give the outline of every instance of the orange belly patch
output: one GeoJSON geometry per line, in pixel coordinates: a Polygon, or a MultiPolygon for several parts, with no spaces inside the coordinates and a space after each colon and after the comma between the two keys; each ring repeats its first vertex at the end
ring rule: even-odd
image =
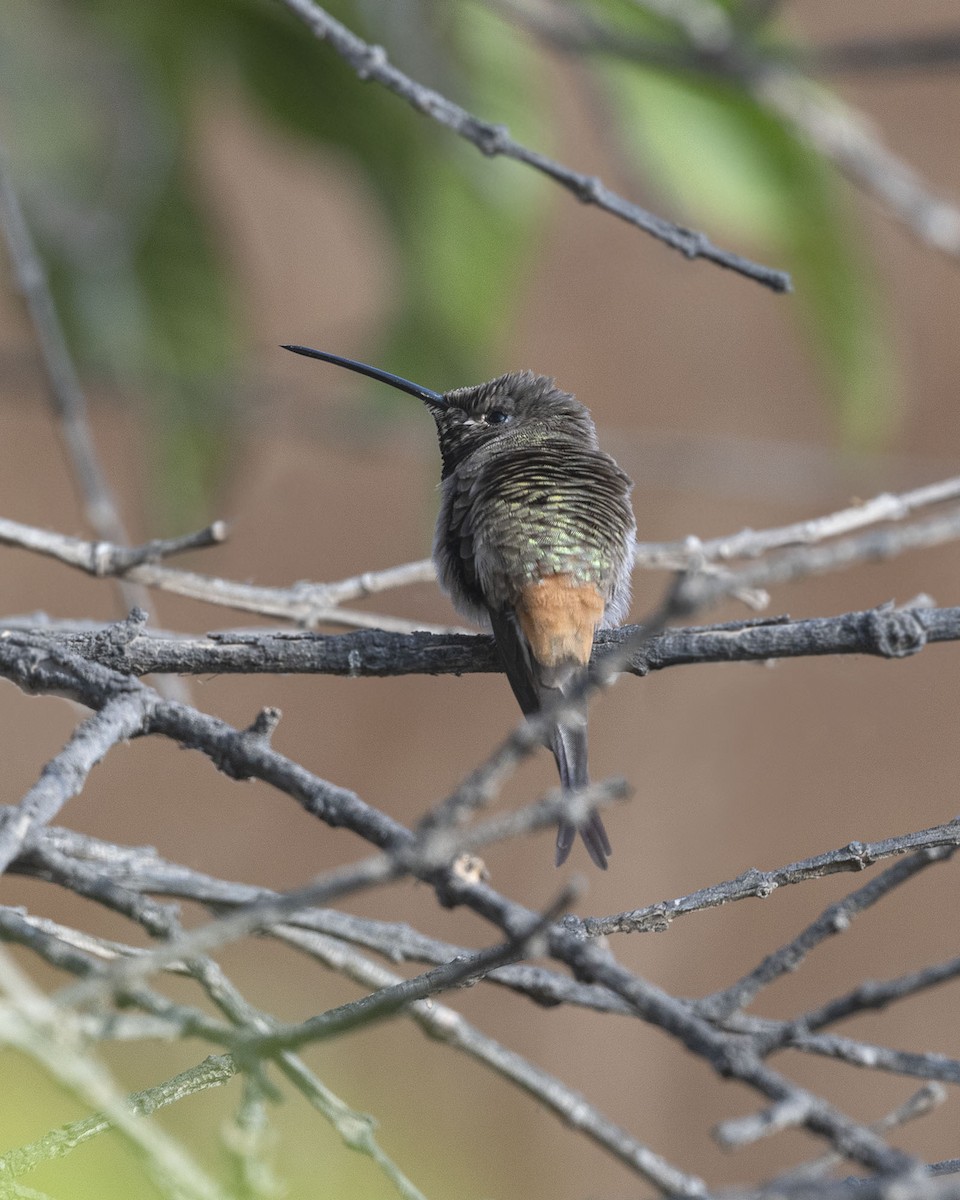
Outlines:
{"type": "Polygon", "coordinates": [[[570,574],[555,574],[526,585],[521,593],[516,612],[518,622],[536,661],[548,668],[572,662],[585,664],[589,661],[596,629],[603,616],[604,600],[593,585],[577,585],[570,574]]]}

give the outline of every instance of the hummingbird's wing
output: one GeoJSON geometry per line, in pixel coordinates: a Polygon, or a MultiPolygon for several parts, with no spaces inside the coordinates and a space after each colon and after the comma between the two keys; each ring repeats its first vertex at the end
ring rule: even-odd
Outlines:
{"type": "MultiPolygon", "coordinates": [[[[553,678],[550,685],[543,682],[543,674],[532,655],[527,641],[512,615],[507,612],[490,612],[490,619],[500,658],[512,689],[524,714],[529,716],[538,712],[555,698],[558,691],[562,694],[574,675],[572,670],[562,682],[553,678]]],[[[584,717],[579,716],[556,725],[548,736],[547,743],[555,758],[563,788],[570,790],[582,788],[588,784],[587,725],[584,717]]],[[[611,846],[600,816],[595,811],[579,830],[592,860],[600,869],[606,869],[611,846]]],[[[556,864],[561,866],[568,856],[578,829],[570,823],[561,822],[557,829],[556,864]]]]}

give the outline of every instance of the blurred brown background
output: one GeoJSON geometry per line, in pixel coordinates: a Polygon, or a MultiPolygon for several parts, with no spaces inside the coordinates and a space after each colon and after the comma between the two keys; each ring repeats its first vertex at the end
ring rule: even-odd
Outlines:
{"type": "MultiPolygon", "coordinates": [[[[556,194],[501,366],[548,371],[593,408],[603,443],[636,480],[635,507],[643,540],[705,537],[818,515],[883,490],[901,490],[954,473],[960,428],[955,382],[960,374],[960,267],[916,243],[868,201],[855,201],[886,291],[902,378],[902,408],[894,440],[873,455],[844,450],[789,309],[794,302],[703,263],[687,263],[631,228],[556,194]]],[[[228,545],[192,558],[197,570],[266,584],[333,579],[422,557],[429,553],[438,463],[432,424],[411,399],[389,398],[410,412],[374,421],[353,377],[281,354],[278,342],[304,341],[363,359],[394,299],[389,243],[351,170],[336,157],[307,156],[265,129],[228,94],[212,90],[202,116],[202,176],[260,345],[245,367],[252,404],[240,429],[228,487],[214,513],[232,522],[228,545]]],[[[608,818],[615,854],[606,876],[592,871],[579,847],[571,867],[590,876],[583,912],[606,914],[681,895],[754,866],[773,867],[857,840],[870,841],[945,821],[960,811],[955,782],[956,647],[940,645],[904,662],[828,658],[769,667],[711,666],[624,680],[592,708],[592,772],[627,776],[635,796],[608,818]]],[[[498,1078],[397,1020],[305,1054],[324,1080],[351,1104],[378,1117],[382,1144],[430,1196],[624,1199],[648,1191],[636,1178],[498,1078]]],[[[408,823],[448,792],[518,719],[506,681],[493,676],[437,679],[209,678],[190,682],[195,704],[242,726],[265,704],[284,710],[275,746],[408,823]]],[[[667,1158],[719,1185],[762,1177],[815,1150],[799,1134],[730,1155],[708,1136],[715,1121],[754,1110],[758,1101],[641,1023],[539,1008],[490,987],[450,997],[473,1022],[568,1082],[667,1158]]],[[[364,852],[352,835],[327,829],[260,785],[228,782],[197,756],[158,740],[116,750],[64,814],[62,823],[123,843],[155,845],[166,857],[227,878],[290,887],[364,852]]],[[[786,1016],[873,977],[885,977],[957,953],[956,866],[936,866],[869,913],[761,999],[757,1011],[786,1016]]],[[[863,879],[844,875],[679,921],[666,934],[623,937],[615,947],[625,963],[673,993],[697,996],[731,981],[863,879]]],[[[0,512],[23,523],[86,534],[50,416],[27,322],[7,287],[0,307],[0,512]]],[[[941,193],[960,197],[960,79],[948,71],[839,78],[836,86],[941,193]]],[[[956,550],[948,547],[781,590],[772,610],[824,616],[928,593],[940,604],[957,603],[956,550]]],[[[278,1113],[282,1161],[298,1196],[389,1196],[389,1185],[291,1097],[278,1113]]],[[[224,960],[253,1003],[298,1020],[357,994],[353,988],[268,942],[236,946],[224,960]]],[[[29,698],[0,688],[5,803],[16,803],[81,715],[63,700],[29,698]]],[[[108,618],[118,614],[110,587],[9,549],[0,585],[1,611],[108,618]]],[[[796,0],[790,20],[813,40],[938,28],[956,18],[956,4],[796,0]]],[[[116,396],[92,395],[97,441],[130,523],[144,534],[145,423],[116,396]]],[[[902,1048],[960,1054],[954,988],[849,1023],[842,1032],[902,1048]]],[[[874,1120],[908,1095],[909,1082],[791,1053],[777,1063],[863,1120],[874,1120]]],[[[449,939],[485,945],[490,933],[467,914],[439,912],[428,889],[407,883],[351,902],[350,910],[404,920],[449,939]]],[[[486,858],[495,886],[536,907],[558,890],[550,836],[494,848],[486,858]]],[[[597,150],[580,93],[557,85],[565,159],[616,182],[618,167],[597,150]]],[[[2,880],[1,900],[126,937],[122,923],[23,879],[2,880]]],[[[198,1046],[105,1054],[129,1087],[146,1086],[196,1061],[198,1046]]],[[[937,1113],[895,1135],[901,1145],[931,1159],[958,1154],[956,1095],[937,1113]]],[[[246,617],[156,595],[151,616],[163,628],[199,631],[252,624],[246,617]]],[[[210,1136],[234,1099],[223,1094],[170,1109],[161,1119],[171,1130],[210,1136]]],[[[455,619],[445,599],[427,586],[381,597],[369,607],[437,622],[455,619]]],[[[516,804],[554,785],[553,762],[543,753],[519,772],[502,799],[516,804]]],[[[40,1134],[33,1113],[6,1093],[0,1114],[4,1147],[40,1134]]],[[[637,578],[634,616],[654,603],[665,577],[637,578]]],[[[50,1097],[54,1121],[74,1112],[50,1097]]],[[[423,379],[438,389],[474,380],[423,379]]],[[[85,1176],[74,1194],[96,1194],[85,1176]]]]}

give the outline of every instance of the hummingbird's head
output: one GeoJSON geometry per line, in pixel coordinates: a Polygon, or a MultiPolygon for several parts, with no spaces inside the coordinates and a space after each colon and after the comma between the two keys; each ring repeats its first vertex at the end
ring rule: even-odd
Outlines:
{"type": "Polygon", "coordinates": [[[386,383],[421,399],[431,411],[436,423],[446,477],[461,461],[480,448],[497,441],[519,444],[538,441],[552,434],[560,434],[594,447],[597,443],[595,428],[588,409],[569,394],[559,389],[553,379],[526,371],[510,373],[482,384],[440,393],[374,367],[327,352],[289,344],[285,349],[335,364],[386,383]]]}
{"type": "Polygon", "coordinates": [[[571,395],[561,390],[552,378],[524,371],[506,374],[483,384],[456,389],[442,394],[442,405],[433,406],[427,401],[436,422],[445,474],[481,446],[500,441],[513,445],[538,441],[552,434],[560,434],[592,446],[596,446],[596,433],[589,411],[571,395]]]}

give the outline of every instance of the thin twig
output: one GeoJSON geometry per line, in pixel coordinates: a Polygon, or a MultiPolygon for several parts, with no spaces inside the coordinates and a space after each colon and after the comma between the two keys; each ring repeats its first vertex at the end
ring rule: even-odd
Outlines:
{"type": "MultiPolygon", "coordinates": [[[[91,430],[86,400],[62,328],[41,258],[35,246],[15,189],[5,148],[0,144],[0,231],[4,238],[17,284],[23,296],[43,363],[53,405],[87,521],[103,542],[111,544],[115,554],[131,540],[100,462],[91,430]]],[[[134,580],[118,577],[116,583],[118,593],[126,610],[147,605],[147,592],[134,580]]],[[[180,680],[159,678],[156,685],[161,694],[182,701],[187,699],[185,686],[180,680]]]]}
{"type": "MultiPolygon", "coordinates": [[[[960,252],[960,207],[936,195],[919,174],[885,146],[866,118],[802,74],[805,56],[779,46],[765,47],[741,33],[754,22],[741,20],[736,23],[717,5],[701,6],[693,0],[671,0],[672,18],[688,42],[679,48],[632,38],[604,26],[590,25],[571,36],[568,20],[545,19],[542,13],[525,19],[532,31],[564,53],[599,53],[642,65],[649,63],[670,69],[696,71],[735,82],[762,106],[783,120],[862,191],[878,200],[892,215],[922,242],[955,258],[960,252]],[[712,10],[715,18],[709,26],[701,20],[703,7],[712,10]]],[[[666,3],[636,0],[640,7],[666,8],[666,3]]],[[[946,51],[956,54],[956,46],[947,42],[946,51]]],[[[815,50],[812,65],[816,70],[815,50]]]]}
{"type": "Polygon", "coordinates": [[[885,1143],[880,1137],[856,1122],[819,1097],[792,1083],[766,1065],[749,1042],[716,1029],[681,1001],[626,970],[596,941],[578,941],[571,943],[558,935],[552,943],[553,954],[569,964],[580,977],[605,984],[629,1002],[643,1019],[667,1031],[691,1052],[706,1060],[721,1077],[739,1079],[778,1104],[786,1101],[803,1110],[803,1125],[812,1132],[826,1139],[846,1156],[880,1173],[898,1174],[915,1170],[917,1160],[885,1143]]]}
{"type": "MultiPolygon", "coordinates": [[[[151,849],[123,847],[65,829],[49,828],[38,831],[36,849],[13,864],[12,872],[44,877],[70,890],[80,890],[72,864],[91,867],[115,885],[139,893],[152,893],[198,902],[215,914],[276,897],[276,891],[222,880],[161,859],[151,849]],[[51,850],[57,852],[57,868],[51,871],[51,850]],[[36,852],[47,851],[41,861],[36,852]]],[[[439,964],[473,953],[469,948],[426,936],[404,924],[364,918],[332,909],[308,908],[291,915],[287,920],[269,931],[276,936],[289,929],[321,934],[377,951],[392,961],[412,961],[439,964]]],[[[112,962],[124,953],[120,947],[39,917],[13,912],[0,907],[0,937],[26,944],[52,964],[77,974],[86,974],[87,954],[112,962]]],[[[627,1007],[603,989],[589,986],[541,966],[521,964],[491,970],[486,977],[549,1007],[566,1002],[604,1012],[627,1013],[627,1007]]]]}
{"type": "Polygon", "coordinates": [[[756,558],[770,551],[803,544],[808,545],[860,530],[874,524],[901,521],[924,508],[960,498],[960,477],[954,477],[896,494],[884,492],[868,500],[822,516],[764,530],[744,529],[735,534],[703,540],[693,537],[667,544],[639,543],[636,548],[637,564],[645,568],[658,567],[675,570],[687,567],[694,558],[709,562],[729,562],[736,559],[756,558]]]}
{"type": "MultiPolygon", "coordinates": [[[[97,455],[91,433],[87,405],[52,298],[42,261],[35,247],[14,187],[6,151],[0,146],[0,225],[16,280],[26,305],[51,388],[51,395],[88,520],[92,528],[106,540],[121,544],[128,542],[127,533],[97,455]]],[[[143,600],[140,596],[124,595],[128,608],[143,600]]]]}
{"type": "MultiPolygon", "coordinates": [[[[920,1088],[903,1103],[870,1126],[876,1133],[883,1133],[900,1127],[912,1121],[927,1115],[947,1100],[947,1091],[940,1084],[932,1083],[920,1088]]],[[[843,1161],[835,1152],[827,1152],[814,1161],[802,1165],[778,1176],[774,1182],[787,1185],[794,1181],[820,1177],[843,1161]]]]}
{"type": "MultiPolygon", "coordinates": [[[[407,632],[423,628],[445,633],[447,628],[363,612],[352,612],[339,607],[339,601],[351,594],[359,596],[402,583],[412,582],[421,574],[420,563],[391,569],[383,573],[386,581],[378,588],[374,572],[332,585],[299,583],[287,588],[262,587],[181,570],[150,561],[124,567],[123,579],[211,604],[291,621],[308,629],[322,622],[407,632]]],[[[19,547],[50,557],[97,577],[104,575],[103,565],[114,561],[122,562],[127,552],[124,548],[54,533],[0,518],[0,544],[19,547]]],[[[144,549],[149,555],[149,548],[157,543],[148,543],[144,549]]],[[[211,529],[222,527],[217,522],[211,529]]]]}
{"type": "Polygon", "coordinates": [[[584,175],[515,141],[504,126],[483,121],[432,89],[418,83],[390,63],[382,47],[366,43],[311,0],[281,0],[287,8],[324,41],[365,81],[374,81],[409,103],[414,109],[457,133],[487,156],[507,156],[549,177],[584,203],[593,204],[635,226],[689,258],[704,258],[763,284],[778,293],[790,290],[789,275],[716,247],[704,234],[678,226],[639,207],[610,190],[597,178],[584,175]]]}
{"type": "Polygon", "coordinates": [[[787,973],[797,969],[808,953],[828,938],[846,931],[854,919],[904,883],[933,864],[946,861],[955,851],[955,846],[924,849],[896,863],[863,886],[827,908],[819,917],[791,941],[763,959],[759,965],[727,988],[716,992],[697,1003],[697,1010],[714,1021],[723,1021],[735,1012],[748,1006],[762,989],[787,973]]]}
{"type": "MultiPolygon", "coordinates": [[[[41,918],[14,913],[0,908],[0,938],[28,946],[48,963],[83,978],[101,976],[105,964],[142,956],[146,951],[97,938],[41,918]]],[[[404,1200],[425,1200],[422,1194],[376,1142],[374,1121],[351,1108],[322,1084],[293,1052],[282,1050],[273,1057],[277,1066],[311,1105],[327,1119],[348,1147],[370,1156],[404,1200]]],[[[170,961],[167,970],[195,979],[234,1026],[251,1035],[269,1033],[277,1024],[250,1006],[212,959],[194,958],[189,961],[170,961]]],[[[128,1003],[136,1003],[162,1022],[161,1036],[201,1036],[221,1046],[235,1045],[238,1039],[229,1027],[213,1021],[198,1010],[169,1001],[140,985],[125,996],[128,1003]]],[[[147,909],[132,903],[118,904],[118,885],[77,861],[67,867],[62,857],[47,851],[48,874],[64,887],[123,912],[153,935],[163,932],[162,923],[146,918],[147,909]]],[[[132,1018],[113,1015],[99,1021],[103,1026],[97,1036],[113,1038],[122,1036],[132,1018]]],[[[128,1034],[142,1038],[157,1036],[157,1030],[147,1024],[128,1034]]],[[[166,917],[169,932],[179,930],[175,915],[166,917]]]]}
{"type": "MultiPolygon", "coordinates": [[[[347,1147],[370,1157],[404,1200],[426,1200],[423,1194],[380,1146],[375,1135],[375,1120],[352,1109],[320,1081],[293,1051],[293,1046],[278,1044],[268,1050],[266,1043],[278,1033],[278,1022],[257,1009],[246,1000],[215,960],[206,956],[193,956],[184,962],[183,971],[199,983],[211,1000],[238,1030],[238,1037],[231,1039],[229,1045],[242,1048],[242,1061],[248,1072],[248,1091],[260,1098],[272,1094],[261,1067],[263,1059],[269,1057],[306,1100],[329,1121],[347,1147]],[[251,1054],[248,1048],[256,1042],[262,1047],[257,1054],[251,1054]]],[[[184,931],[175,915],[165,936],[183,939],[184,931]]]]}
{"type": "Polygon", "coordinates": [[[951,1084],[960,1084],[960,1059],[933,1052],[918,1053],[903,1051],[840,1035],[806,1031],[801,1017],[794,1020],[777,1020],[737,1014],[724,1023],[723,1028],[741,1038],[746,1037],[759,1055],[764,1057],[785,1049],[796,1050],[841,1061],[864,1069],[951,1084]]]}
{"type": "Polygon", "coordinates": [[[878,861],[894,855],[945,848],[954,849],[960,845],[960,818],[942,825],[873,843],[853,841],[841,848],[772,870],[750,869],[734,879],[699,890],[686,896],[609,916],[583,918],[576,927],[584,936],[597,937],[620,933],[664,931],[678,917],[746,898],[766,899],[780,888],[840,872],[861,871],[878,861]]]}
{"type": "MultiPolygon", "coordinates": [[[[114,962],[95,978],[72,986],[60,999],[78,1007],[135,985],[152,973],[175,962],[188,961],[251,934],[263,931],[303,909],[361,891],[409,874],[428,879],[462,851],[517,835],[518,830],[555,826],[560,816],[582,817],[580,806],[592,807],[598,799],[571,793],[558,793],[544,801],[455,833],[443,828],[406,839],[389,853],[374,855],[349,866],[324,873],[306,886],[282,893],[274,893],[187,932],[178,932],[161,945],[136,957],[114,962]]],[[[481,974],[516,956],[511,948],[515,938],[524,941],[544,928],[540,914],[530,914],[520,930],[511,927],[508,945],[474,954],[465,961],[430,972],[416,985],[432,990],[457,984],[462,979],[481,974]]],[[[387,1016],[396,1008],[396,997],[381,998],[387,1016]]],[[[339,1029],[339,1022],[352,1020],[352,1014],[343,1013],[330,1023],[339,1029]]],[[[618,786],[608,789],[614,796],[621,790],[618,786]]]]}
{"type": "Polygon", "coordinates": [[[0,874],[2,874],[32,836],[38,826],[52,820],[67,801],[82,790],[93,767],[102,760],[112,747],[143,732],[146,716],[141,695],[128,694],[115,697],[79,726],[64,749],[46,764],[37,783],[30,789],[16,808],[8,812],[0,824],[0,874]]]}
{"type": "MultiPolygon", "coordinates": [[[[44,366],[52,401],[87,520],[100,539],[118,548],[129,543],[129,536],[98,456],[90,426],[87,404],[59,319],[41,258],[35,247],[14,186],[6,150],[0,144],[0,226],[17,283],[24,300],[44,366]]],[[[147,594],[137,581],[119,578],[116,585],[126,610],[146,604],[147,594]]],[[[160,680],[157,684],[162,692],[174,698],[186,699],[182,684],[160,680]]]]}
{"type": "Polygon", "coordinates": [[[960,538],[960,505],[903,525],[869,530],[822,544],[796,546],[731,571],[723,578],[706,576],[690,570],[682,581],[674,602],[679,615],[683,615],[688,605],[697,612],[739,589],[766,588],[829,572],[848,569],[855,565],[888,559],[909,551],[941,545],[960,538]]]}
{"type": "MultiPolygon", "coordinates": [[[[592,1139],[667,1195],[701,1196],[707,1191],[703,1181],[680,1171],[605,1116],[580,1093],[471,1025],[457,1012],[433,999],[412,1002],[404,1012],[431,1038],[472,1058],[521,1088],[571,1126],[592,1139]]],[[[37,917],[22,917],[0,908],[0,937],[11,935],[53,965],[84,977],[93,967],[90,956],[112,961],[119,954],[141,953],[37,917]]],[[[281,924],[272,931],[275,936],[368,988],[381,990],[404,982],[401,977],[373,962],[339,940],[311,930],[281,924]]],[[[362,1149],[372,1131],[370,1122],[351,1110],[319,1084],[321,1091],[312,1101],[355,1147],[362,1149]]],[[[137,1017],[112,1015],[103,1024],[102,1037],[123,1036],[126,1026],[136,1021],[142,1037],[154,1036],[157,1031],[137,1017]]],[[[197,1032],[193,1012],[172,1004],[162,1031],[197,1032]]],[[[293,1077],[284,1064],[294,1060],[288,1052],[277,1061],[288,1077],[293,1077]]],[[[137,1002],[151,1001],[151,994],[141,990],[136,993],[137,1002]]],[[[85,841],[68,831],[61,831],[70,841],[85,841]]],[[[215,1040],[224,1041],[222,1032],[214,1032],[215,1040]]],[[[43,831],[47,838],[58,831],[43,831]]],[[[568,986],[581,987],[566,979],[568,986]]]]}
{"type": "Polygon", "coordinates": [[[818,1008],[802,1015],[791,1022],[797,1032],[814,1031],[861,1012],[879,1010],[903,999],[960,977],[960,956],[884,981],[866,981],[844,995],[834,998],[818,1008]]]}
{"type": "Polygon", "coordinates": [[[936,195],[916,171],[885,146],[879,136],[859,113],[802,78],[786,72],[771,72],[756,83],[756,94],[763,103],[791,123],[824,157],[830,161],[856,186],[879,201],[906,228],[922,242],[952,257],[960,256],[960,210],[954,202],[936,195]]]}
{"type": "MultiPolygon", "coordinates": [[[[937,1055],[909,1055],[844,1039],[807,1037],[797,1046],[809,1052],[839,1056],[857,1065],[950,1082],[960,1080],[960,1064],[937,1055]]],[[[553,1108],[558,1091],[564,1105],[556,1110],[569,1118],[576,1112],[578,1125],[644,1174],[643,1155],[638,1159],[631,1138],[589,1107],[581,1111],[586,1102],[554,1081],[548,1090],[546,1101],[553,1108]]],[[[470,1045],[461,1047],[539,1096],[539,1070],[480,1034],[477,1042],[469,1026],[465,1027],[470,1045]]],[[[367,963],[341,944],[320,934],[279,926],[276,934],[352,975],[358,962],[367,963]]],[[[158,1010],[156,998],[140,990],[135,995],[151,1012],[164,1011],[181,1033],[201,1032],[221,1044],[231,1042],[222,1029],[198,1022],[191,1011],[169,1003],[164,1010],[158,1010]]],[[[416,1001],[408,1012],[419,1020],[429,1014],[429,1027],[433,1035],[459,1046],[459,1038],[453,1035],[463,1019],[432,1003],[422,1006],[416,1001]]],[[[50,940],[27,935],[21,940],[54,964],[85,975],[87,968],[75,962],[66,963],[58,952],[51,952],[50,940]]],[[[742,1034],[754,1029],[771,1047],[775,1031],[786,1023],[757,1020],[740,1020],[735,1028],[742,1034]]],[[[400,981],[368,963],[357,980],[380,988],[400,981]]],[[[66,936],[67,949],[78,940],[88,942],[87,936],[61,929],[58,936],[66,936]]],[[[105,1036],[117,1036],[118,1020],[112,1017],[104,1028],[105,1036]]],[[[807,1113],[806,1101],[802,1106],[784,1110],[807,1113]]],[[[33,924],[50,924],[30,917],[33,924]]],[[[143,953],[127,949],[125,953],[143,953]]]]}
{"type": "Polygon", "coordinates": [[[146,563],[154,563],[190,551],[224,543],[227,536],[226,522],[216,521],[207,527],[181,536],[165,539],[155,539],[140,546],[126,548],[100,542],[94,549],[92,559],[93,573],[99,576],[122,576],[128,574],[131,568],[146,563]]]}
{"type": "Polygon", "coordinates": [[[446,963],[411,979],[402,980],[314,1017],[296,1026],[280,1027],[268,1033],[247,1037],[237,1048],[243,1054],[252,1053],[259,1057],[326,1039],[398,1014],[414,1003],[478,980],[499,966],[536,953],[534,947],[540,943],[546,930],[568,906],[573,897],[583,889],[580,884],[571,884],[563,889],[559,897],[522,932],[516,932],[504,943],[446,963]]]}
{"type": "MultiPolygon", "coordinates": [[[[428,1036],[471,1057],[520,1087],[569,1125],[596,1142],[667,1195],[702,1196],[707,1190],[703,1180],[679,1170],[613,1122],[583,1096],[557,1078],[471,1025],[460,1013],[435,1001],[416,1001],[405,1011],[428,1036]]],[[[278,926],[273,935],[298,947],[365,986],[381,989],[401,983],[401,978],[335,939],[318,933],[278,926]]]]}
{"type": "Polygon", "coordinates": [[[838,1035],[818,1034],[795,1034],[786,1044],[789,1048],[835,1059],[850,1065],[870,1070],[878,1070],[913,1078],[932,1080],[960,1086],[960,1059],[932,1052],[920,1053],[900,1051],[883,1046],[873,1045],[838,1035]]]}
{"type": "MultiPolygon", "coordinates": [[[[907,834],[873,844],[851,843],[837,850],[770,871],[753,871],[680,898],[605,918],[566,916],[564,926],[580,936],[593,937],[621,932],[666,932],[675,918],[746,899],[770,897],[774,891],[842,871],[861,871],[891,855],[912,853],[923,848],[960,846],[960,821],[907,834]]],[[[37,847],[56,852],[62,865],[68,860],[90,865],[124,889],[160,894],[200,903],[215,911],[245,906],[275,897],[278,893],[260,887],[221,880],[161,859],[154,850],[124,847],[72,831],[53,827],[38,831],[37,847]]],[[[471,953],[467,948],[431,938],[406,926],[327,909],[308,908],[289,916],[283,926],[346,940],[396,959],[440,963],[471,953]]],[[[860,1009],[879,1007],[950,978],[960,966],[960,958],[884,983],[869,983],[798,1019],[806,1032],[860,1009]]],[[[486,976],[545,1004],[577,1003],[603,1011],[626,1012],[622,1003],[612,1003],[609,994],[536,966],[498,968],[486,976]]],[[[13,871],[35,873],[35,861],[28,855],[13,864],[13,871]]],[[[103,942],[80,940],[78,949],[101,954],[103,942]]],[[[62,870],[56,877],[63,886],[76,887],[75,878],[62,870]]],[[[61,940],[68,936],[63,929],[49,925],[61,940]]],[[[49,923],[30,917],[32,924],[44,929],[49,923]]]]}

